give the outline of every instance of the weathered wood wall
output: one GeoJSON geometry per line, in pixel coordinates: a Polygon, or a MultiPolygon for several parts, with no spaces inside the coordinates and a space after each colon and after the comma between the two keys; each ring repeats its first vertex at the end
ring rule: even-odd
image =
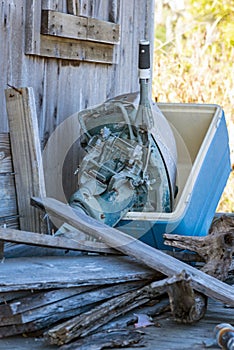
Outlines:
{"type": "MultiPolygon", "coordinates": [[[[0,27],[0,82],[0,103],[2,114],[1,119],[0,132],[8,132],[8,126],[4,92],[8,84],[17,87],[32,86],[35,94],[41,141],[43,146],[56,126],[73,113],[87,107],[101,102],[106,99],[122,93],[138,90],[137,67],[138,43],[139,39],[153,37],[153,0],[120,0],[117,15],[117,21],[120,25],[120,42],[115,47],[117,58],[117,64],[108,64],[84,62],[77,60],[65,60],[25,54],[26,12],[26,3],[33,4],[34,0],[6,0],[1,2],[0,9],[1,20],[0,27]]],[[[95,17],[107,21],[107,6],[118,1],[112,0],[95,0],[95,17]]],[[[67,0],[42,0],[42,7],[52,9],[63,12],[67,12],[67,0]]],[[[78,2],[89,4],[89,0],[83,1],[78,2]]]]}
{"type": "MultiPolygon", "coordinates": [[[[0,5],[0,97],[1,116],[0,133],[4,133],[9,131],[6,103],[4,90],[9,87],[32,87],[35,97],[41,146],[43,151],[54,130],[77,111],[101,103],[107,99],[123,93],[139,90],[138,79],[138,44],[140,39],[148,39],[153,43],[154,11],[154,0],[9,0],[4,0],[0,5]],[[81,21],[77,24],[73,15],[71,22],[68,17],[71,13],[88,18],[88,29],[84,17],[76,17],[81,21]],[[59,27],[60,13],[64,14],[64,20],[59,27]],[[78,28],[78,32],[73,35],[72,28],[78,28]],[[53,12],[47,10],[57,11],[53,18],[53,12]],[[64,35],[73,36],[67,39],[64,35]],[[111,32],[106,33],[109,27],[111,32]]],[[[71,148],[62,167],[55,170],[55,177],[63,177],[63,189],[67,197],[73,192],[76,182],[73,172],[77,165],[79,156],[76,146],[71,148]]],[[[57,142],[61,146],[61,137],[57,142]]],[[[51,169],[47,168],[46,173],[51,169]]]]}

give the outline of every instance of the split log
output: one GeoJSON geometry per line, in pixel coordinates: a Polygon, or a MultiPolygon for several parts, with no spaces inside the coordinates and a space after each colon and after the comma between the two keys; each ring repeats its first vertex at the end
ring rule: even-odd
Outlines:
{"type": "Polygon", "coordinates": [[[52,198],[42,198],[44,199],[33,198],[34,202],[43,207],[46,207],[47,212],[52,215],[83,231],[88,234],[102,240],[111,247],[117,249],[123,253],[136,258],[137,260],[150,267],[168,276],[180,273],[184,270],[192,277],[191,284],[193,288],[209,297],[228,304],[234,307],[234,287],[228,285],[213,277],[162,252],[130,236],[104,224],[86,215],[82,212],[76,211],[70,207],[52,198]]]}
{"type": "Polygon", "coordinates": [[[215,219],[210,229],[210,234],[204,237],[196,237],[176,235],[168,234],[164,234],[165,239],[164,244],[179,248],[196,252],[203,260],[205,263],[201,270],[206,273],[217,278],[217,279],[224,280],[227,278],[232,262],[232,256],[234,252],[234,219],[225,215],[221,217],[216,219],[215,219]]]}
{"type": "MultiPolygon", "coordinates": [[[[151,300],[166,292],[170,286],[185,279],[185,273],[182,274],[161,280],[161,281],[154,282],[138,290],[115,297],[89,311],[56,326],[48,331],[44,335],[45,339],[51,344],[55,344],[60,345],[68,343],[74,339],[81,337],[84,337],[92,333],[111,320],[135,308],[145,304],[151,300]]],[[[190,303],[189,308],[194,307],[197,300],[193,299],[193,303],[190,303]]],[[[204,310],[202,310],[201,317],[204,315],[204,310]]],[[[192,299],[191,292],[188,296],[192,299]]],[[[188,294],[183,297],[186,298],[188,294]]],[[[196,316],[198,316],[198,312],[196,316]]]]}

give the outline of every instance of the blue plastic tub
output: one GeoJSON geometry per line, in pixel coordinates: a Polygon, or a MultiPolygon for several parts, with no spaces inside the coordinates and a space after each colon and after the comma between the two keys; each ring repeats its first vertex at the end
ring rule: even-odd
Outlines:
{"type": "Polygon", "coordinates": [[[175,136],[178,154],[177,179],[178,192],[172,213],[142,212],[130,212],[119,222],[118,229],[131,235],[141,240],[150,245],[160,249],[169,249],[163,243],[163,233],[170,233],[191,236],[203,236],[207,234],[212,221],[219,201],[225,186],[231,170],[228,134],[224,113],[221,107],[217,105],[197,104],[164,104],[158,105],[170,124],[175,136]]]}

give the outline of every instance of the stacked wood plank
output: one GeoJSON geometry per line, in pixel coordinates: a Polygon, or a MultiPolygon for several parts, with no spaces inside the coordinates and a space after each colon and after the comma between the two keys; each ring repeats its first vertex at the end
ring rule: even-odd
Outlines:
{"type": "Polygon", "coordinates": [[[93,255],[89,256],[80,255],[76,257],[37,257],[27,258],[5,259],[1,266],[0,303],[0,337],[4,337],[12,335],[37,331],[46,329],[59,321],[79,315],[93,308],[102,302],[113,298],[127,295],[135,293],[151,280],[156,278],[158,274],[151,270],[143,267],[135,261],[126,257],[114,257],[93,255]]]}

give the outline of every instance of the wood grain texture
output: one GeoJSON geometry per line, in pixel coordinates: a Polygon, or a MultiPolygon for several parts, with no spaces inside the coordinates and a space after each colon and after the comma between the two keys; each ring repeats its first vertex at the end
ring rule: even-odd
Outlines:
{"type": "Polygon", "coordinates": [[[7,242],[11,242],[31,245],[44,247],[48,247],[64,249],[83,251],[89,252],[106,253],[110,253],[114,254],[115,250],[112,249],[103,243],[94,242],[88,241],[79,241],[76,234],[71,234],[69,239],[69,232],[66,237],[58,236],[54,236],[46,234],[42,234],[38,233],[12,229],[8,228],[0,228],[0,239],[7,242]]]}
{"type": "Polygon", "coordinates": [[[109,322],[113,319],[147,303],[151,300],[152,301],[167,291],[168,286],[173,285],[181,279],[181,276],[174,276],[171,278],[167,278],[147,285],[134,291],[130,291],[112,298],[108,300],[88,311],[66,321],[45,332],[44,337],[52,344],[60,345],[68,343],[74,339],[86,337],[87,335],[91,334],[101,327],[109,322]]]}
{"type": "Polygon", "coordinates": [[[5,89],[8,116],[11,139],[12,156],[13,160],[15,175],[16,186],[18,207],[20,216],[20,227],[22,230],[26,230],[34,232],[41,232],[43,226],[42,225],[41,214],[30,206],[30,198],[32,193],[45,194],[44,174],[43,172],[40,141],[33,89],[31,88],[23,88],[18,90],[12,89],[5,89]]]}
{"type": "Polygon", "coordinates": [[[83,40],[95,41],[100,42],[111,44],[115,44],[119,42],[119,32],[120,30],[119,25],[110,22],[99,20],[95,18],[91,18],[79,16],[75,16],[54,11],[46,10],[42,10],[42,16],[41,33],[51,35],[67,38],[83,40]]]}
{"type": "Polygon", "coordinates": [[[213,276],[221,280],[226,280],[232,264],[232,259],[234,251],[234,220],[230,215],[230,217],[223,215],[219,219],[215,219],[213,223],[210,228],[208,236],[202,237],[196,237],[168,234],[164,234],[165,244],[181,249],[182,249],[197,253],[203,260],[205,263],[201,270],[212,276],[213,276]]]}
{"type": "MultiPolygon", "coordinates": [[[[63,60],[55,57],[37,55],[40,44],[40,12],[41,8],[65,12],[65,0],[5,0],[1,6],[2,14],[2,20],[0,24],[0,57],[2,64],[0,68],[1,83],[0,90],[0,103],[3,107],[1,120],[0,131],[9,132],[4,92],[8,84],[18,87],[22,86],[32,86],[35,93],[36,106],[39,123],[40,135],[45,144],[49,137],[57,126],[69,116],[84,108],[101,103],[108,98],[127,92],[132,92],[139,89],[137,69],[138,40],[142,38],[142,28],[145,28],[146,14],[141,2],[134,0],[130,2],[119,0],[117,18],[117,22],[121,28],[121,34],[120,45],[116,45],[115,54],[119,56],[114,65],[89,63],[85,61],[77,61],[66,56],[63,60]],[[31,39],[27,40],[29,32],[33,33],[31,39]],[[26,56],[24,49],[24,43],[26,47],[26,56]]],[[[96,0],[94,17],[101,20],[108,21],[109,5],[116,0],[96,0]]],[[[154,0],[146,0],[152,2],[154,0]]]]}
{"type": "Polygon", "coordinates": [[[41,12],[42,4],[41,0],[26,0],[26,13],[25,34],[25,53],[28,54],[35,53],[33,54],[39,53],[40,47],[40,36],[41,18],[40,14],[41,12]]]}
{"type": "Polygon", "coordinates": [[[10,138],[9,133],[0,133],[0,174],[12,173],[13,171],[12,162],[11,151],[10,142],[10,138]]]}
{"type": "Polygon", "coordinates": [[[84,286],[93,286],[135,281],[157,279],[160,274],[148,268],[144,267],[133,259],[117,256],[94,256],[76,256],[75,257],[67,256],[11,258],[4,260],[4,264],[1,265],[1,271],[0,292],[6,292],[22,290],[36,290],[60,288],[84,286]]]}
{"type": "Polygon", "coordinates": [[[66,290],[59,290],[46,293],[40,293],[34,297],[21,299],[10,305],[11,309],[4,308],[4,305],[0,308],[3,313],[0,318],[0,326],[23,324],[35,321],[41,320],[41,325],[46,324],[52,324],[62,319],[80,314],[87,306],[102,302],[116,296],[135,290],[139,287],[140,288],[144,283],[121,283],[117,285],[107,286],[96,288],[92,287],[69,288],[66,290]],[[17,305],[22,305],[22,311],[18,310],[17,305]],[[54,294],[54,299],[50,297],[54,294]]]}
{"type": "Polygon", "coordinates": [[[9,227],[19,228],[18,218],[17,220],[18,212],[16,195],[15,182],[15,177],[13,171],[11,152],[10,141],[9,133],[0,133],[0,204],[0,227],[9,227]]]}
{"type": "Polygon", "coordinates": [[[42,39],[41,38],[40,56],[60,59],[64,59],[74,61],[84,61],[98,63],[112,64],[116,63],[116,57],[114,53],[113,46],[108,44],[77,40],[64,38],[62,39],[58,37],[43,35],[41,35],[42,39]]]}
{"type": "Polygon", "coordinates": [[[67,0],[67,4],[68,14],[74,15],[78,15],[79,13],[79,6],[78,1],[74,0],[67,0]]]}

